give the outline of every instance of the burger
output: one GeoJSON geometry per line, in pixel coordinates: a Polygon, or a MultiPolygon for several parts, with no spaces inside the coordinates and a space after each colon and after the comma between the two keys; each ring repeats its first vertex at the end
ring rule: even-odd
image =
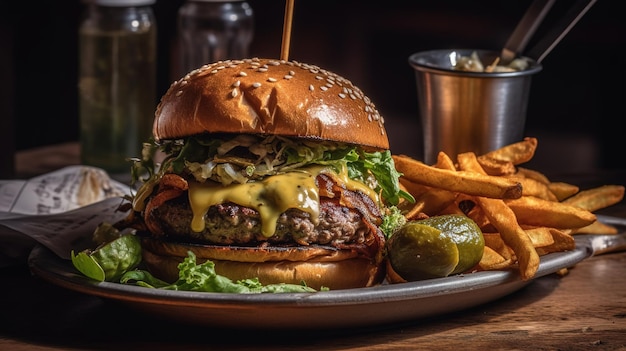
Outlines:
{"type": "Polygon", "coordinates": [[[153,137],[145,146],[140,159],[135,160],[133,175],[140,183],[132,199],[132,213],[129,219],[141,240],[143,263],[153,275],[166,281],[175,281],[178,277],[178,265],[191,251],[199,261],[213,261],[217,273],[233,280],[256,278],[263,284],[287,283],[304,284],[313,288],[341,289],[372,286],[381,283],[385,275],[384,260],[385,233],[402,222],[403,218],[395,205],[411,196],[400,189],[397,172],[392,160],[383,118],[372,101],[347,79],[314,65],[284,60],[256,58],[215,62],[192,71],[172,84],[157,106],[153,127],[153,137]]]}

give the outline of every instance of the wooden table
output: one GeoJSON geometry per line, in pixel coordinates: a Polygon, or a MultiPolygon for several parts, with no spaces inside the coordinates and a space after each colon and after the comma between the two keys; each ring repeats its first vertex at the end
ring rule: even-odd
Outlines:
{"type": "MultiPolygon", "coordinates": [[[[0,350],[137,350],[356,350],[596,350],[626,350],[626,252],[601,255],[587,259],[573,267],[566,276],[550,275],[537,279],[522,289],[498,300],[466,310],[400,325],[391,325],[363,330],[343,330],[309,333],[282,331],[257,333],[232,331],[193,326],[187,326],[160,320],[149,315],[130,310],[126,305],[64,289],[46,282],[31,274],[25,264],[0,269],[2,284],[0,291],[0,350]]],[[[626,178],[623,171],[604,175],[577,175],[571,177],[573,183],[581,185],[613,184],[626,178]]],[[[626,216],[626,206],[622,203],[611,208],[606,214],[626,216]]],[[[66,161],[73,162],[72,155],[66,161]]]]}

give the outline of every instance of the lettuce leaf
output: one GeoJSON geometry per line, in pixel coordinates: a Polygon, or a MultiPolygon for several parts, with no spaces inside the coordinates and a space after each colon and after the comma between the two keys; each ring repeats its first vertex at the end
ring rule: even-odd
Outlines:
{"type": "Polygon", "coordinates": [[[132,283],[144,287],[172,290],[231,293],[289,293],[316,292],[316,290],[305,285],[291,284],[274,284],[262,285],[257,278],[234,281],[226,277],[216,274],[213,262],[209,260],[201,264],[196,264],[196,257],[194,253],[189,251],[187,257],[178,265],[179,273],[179,279],[175,282],[171,284],[158,279],[153,276],[148,272],[143,270],[135,270],[127,272],[121,277],[120,282],[126,284],[132,283]]]}
{"type": "Polygon", "coordinates": [[[195,136],[177,140],[166,141],[161,144],[152,142],[145,145],[141,160],[135,160],[135,175],[149,173],[149,181],[160,177],[164,172],[189,173],[202,182],[208,179],[225,184],[250,182],[274,174],[288,171],[312,164],[327,165],[339,170],[346,166],[351,178],[362,182],[373,188],[388,205],[397,205],[402,198],[411,201],[415,201],[410,194],[400,189],[398,180],[401,175],[396,169],[389,150],[378,152],[365,152],[356,146],[342,143],[271,136],[235,135],[237,136],[195,136]],[[153,160],[157,151],[167,155],[159,166],[153,160]]]}

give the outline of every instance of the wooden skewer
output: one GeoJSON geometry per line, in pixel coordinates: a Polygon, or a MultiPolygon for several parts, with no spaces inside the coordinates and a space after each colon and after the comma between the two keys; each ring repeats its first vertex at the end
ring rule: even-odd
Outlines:
{"type": "Polygon", "coordinates": [[[290,43],[291,31],[293,14],[294,2],[296,0],[286,0],[285,14],[284,19],[283,31],[281,52],[281,56],[280,56],[282,60],[288,60],[290,43]]]}

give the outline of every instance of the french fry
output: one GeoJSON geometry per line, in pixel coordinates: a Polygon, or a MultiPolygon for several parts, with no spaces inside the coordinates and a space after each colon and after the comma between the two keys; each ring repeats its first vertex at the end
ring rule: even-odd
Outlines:
{"type": "Polygon", "coordinates": [[[552,228],[542,227],[536,227],[532,228],[523,228],[533,244],[535,248],[548,246],[553,244],[554,240],[551,233],[552,228]]]}
{"type": "Polygon", "coordinates": [[[483,270],[493,270],[504,269],[509,267],[513,264],[512,259],[508,259],[503,257],[495,251],[488,246],[485,246],[482,258],[477,265],[483,270]]]}
{"type": "Polygon", "coordinates": [[[550,184],[551,182],[547,176],[546,176],[542,173],[535,170],[530,169],[518,166],[517,169],[517,174],[524,177],[534,179],[545,184],[550,184]]]}
{"type": "Polygon", "coordinates": [[[500,233],[505,243],[513,249],[518,260],[520,275],[523,280],[531,279],[535,274],[539,266],[540,260],[532,242],[526,233],[517,223],[514,212],[505,204],[503,200],[479,197],[478,200],[481,207],[485,212],[491,223],[500,233]]]}
{"type": "Polygon", "coordinates": [[[452,214],[465,215],[460,209],[457,205],[455,201],[446,208],[447,209],[442,210],[440,214],[452,214]]]}
{"type": "Polygon", "coordinates": [[[563,231],[556,229],[551,229],[550,231],[554,241],[554,243],[548,246],[540,247],[536,249],[539,255],[543,255],[554,252],[558,252],[571,250],[575,249],[575,241],[573,237],[563,231]]]}
{"type": "MultiPolygon", "coordinates": [[[[416,219],[422,214],[426,214],[431,216],[442,212],[444,209],[453,204],[457,194],[443,189],[429,187],[412,181],[405,177],[401,177],[400,182],[415,199],[414,206],[404,215],[409,219],[416,219]]],[[[438,153],[438,160],[434,167],[444,169],[455,170],[455,166],[453,162],[445,152],[438,153]]]]}
{"type": "Polygon", "coordinates": [[[547,187],[554,193],[558,200],[558,201],[562,201],[570,197],[575,194],[580,190],[578,186],[562,182],[550,182],[547,187]]]}
{"type": "Polygon", "coordinates": [[[442,151],[438,153],[437,162],[434,166],[435,167],[441,169],[456,170],[456,168],[452,159],[444,152],[442,151]]]}
{"type": "MultiPolygon", "coordinates": [[[[479,227],[483,231],[490,231],[491,224],[485,213],[481,207],[479,206],[474,206],[470,211],[466,213],[466,217],[467,216],[473,220],[479,227]]],[[[473,201],[477,202],[477,200],[473,201]]]]}
{"type": "Polygon", "coordinates": [[[537,180],[532,178],[528,178],[517,175],[507,177],[513,179],[521,183],[523,189],[522,194],[524,196],[533,196],[541,198],[550,201],[558,201],[556,195],[549,189],[548,185],[537,180]]]}
{"type": "Polygon", "coordinates": [[[477,202],[474,196],[468,195],[469,194],[458,193],[455,202],[459,209],[465,214],[469,213],[470,211],[476,207],[477,207],[477,202]]]}
{"type": "Polygon", "coordinates": [[[433,189],[427,193],[420,196],[419,200],[424,202],[425,204],[422,211],[423,212],[430,216],[436,215],[445,209],[452,204],[453,204],[456,196],[456,194],[452,192],[440,189],[433,189]]]}
{"type": "Polygon", "coordinates": [[[478,200],[474,197],[463,194],[459,194],[455,202],[462,213],[474,221],[478,226],[482,232],[495,232],[496,230],[486,216],[482,208],[478,204],[478,200]]]}
{"type": "Polygon", "coordinates": [[[524,196],[518,199],[505,200],[506,204],[514,213],[519,223],[528,225],[549,227],[554,228],[578,228],[586,226],[596,221],[596,215],[586,210],[573,206],[559,202],[549,201],[534,197],[528,196],[524,196]]]}
{"type": "MultiPolygon", "coordinates": [[[[400,201],[400,202],[397,206],[403,214],[407,220],[412,220],[416,218],[422,211],[424,204],[425,203],[421,202],[417,201],[413,202],[404,200],[400,201]]],[[[400,177],[399,184],[401,189],[413,195],[414,199],[417,196],[413,194],[421,194],[422,191],[427,191],[428,187],[421,185],[417,185],[414,183],[410,183],[404,179],[400,177]],[[410,187],[415,186],[419,186],[419,189],[410,187]]]]}
{"type": "MultiPolygon", "coordinates": [[[[519,166],[533,157],[537,146],[537,138],[525,138],[524,140],[478,156],[470,152],[457,155],[457,164],[447,153],[439,152],[437,162],[430,166],[404,155],[393,155],[396,168],[404,175],[400,179],[401,187],[413,195],[417,202],[411,204],[407,202],[398,205],[408,219],[416,219],[445,214],[462,214],[473,220],[483,232],[485,246],[482,259],[474,269],[491,270],[518,267],[522,279],[527,280],[535,276],[542,255],[575,249],[574,235],[579,233],[592,234],[614,234],[618,232],[616,227],[599,221],[593,212],[620,202],[624,199],[625,187],[620,185],[609,185],[582,191],[575,185],[563,182],[553,182],[541,172],[519,166]]],[[[560,273],[567,274],[567,268],[563,268],[560,273]]]]}
{"type": "Polygon", "coordinates": [[[435,215],[453,203],[456,197],[456,193],[441,189],[429,187],[422,184],[415,183],[407,179],[401,177],[400,182],[415,199],[415,203],[411,204],[412,205],[405,217],[415,217],[420,212],[424,213],[431,216],[435,215]]]}
{"type": "Polygon", "coordinates": [[[489,157],[479,157],[478,160],[482,167],[488,175],[501,176],[506,175],[510,175],[515,174],[517,170],[515,166],[512,162],[500,160],[489,157]]]}
{"type": "Polygon", "coordinates": [[[512,262],[514,258],[514,253],[510,247],[505,244],[501,237],[499,233],[495,232],[483,232],[484,242],[485,240],[485,246],[488,247],[494,251],[499,255],[505,259],[512,262]]]}
{"type": "Polygon", "coordinates": [[[562,268],[556,271],[555,274],[562,277],[567,275],[568,273],[569,275],[569,268],[565,267],[567,268],[562,268]]]}
{"type": "Polygon", "coordinates": [[[614,226],[604,223],[600,221],[595,221],[595,222],[587,226],[579,228],[572,229],[572,234],[597,234],[603,235],[618,234],[618,229],[614,226]]]}
{"type": "MultiPolygon", "coordinates": [[[[539,266],[540,260],[531,240],[524,230],[518,225],[516,216],[512,209],[508,207],[504,200],[477,196],[476,198],[480,207],[484,210],[485,214],[491,223],[499,232],[504,242],[511,247],[517,257],[520,275],[523,280],[531,279],[535,274],[539,266]]],[[[461,170],[483,174],[485,174],[473,152],[459,154],[457,158],[461,170]]]]}
{"type": "Polygon", "coordinates": [[[510,144],[493,151],[489,152],[478,157],[479,158],[491,158],[497,160],[510,162],[514,165],[522,164],[531,160],[534,155],[538,143],[537,138],[527,137],[519,142],[510,144]]]}
{"type": "Polygon", "coordinates": [[[420,161],[401,155],[394,155],[393,157],[397,170],[402,173],[404,177],[414,182],[436,188],[478,196],[502,199],[511,199],[521,197],[522,187],[519,182],[501,177],[491,176],[470,172],[441,169],[429,166],[420,161]]]}
{"type": "Polygon", "coordinates": [[[598,187],[581,191],[574,195],[564,200],[563,203],[566,204],[593,212],[600,209],[613,205],[621,201],[624,196],[624,186],[618,185],[605,185],[598,187]]]}

